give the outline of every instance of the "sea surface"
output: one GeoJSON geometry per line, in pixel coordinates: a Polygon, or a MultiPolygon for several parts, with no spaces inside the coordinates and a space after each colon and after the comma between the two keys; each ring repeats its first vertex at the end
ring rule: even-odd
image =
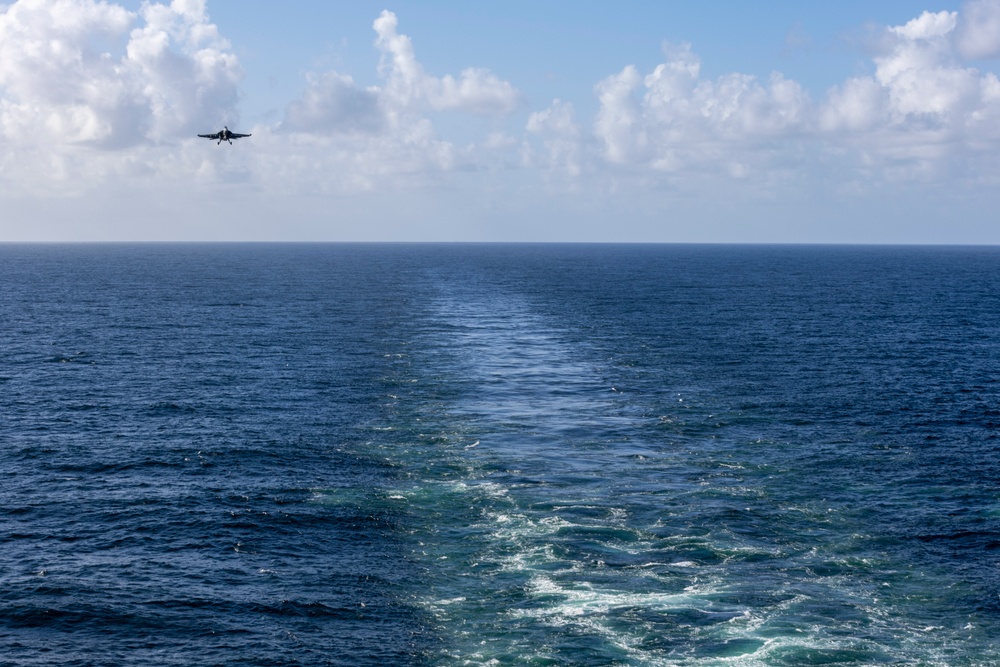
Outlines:
{"type": "Polygon", "coordinates": [[[0,246],[0,665],[699,666],[887,665],[968,667],[1000,664],[1000,247],[930,247],[591,245],[84,244],[0,246]]]}

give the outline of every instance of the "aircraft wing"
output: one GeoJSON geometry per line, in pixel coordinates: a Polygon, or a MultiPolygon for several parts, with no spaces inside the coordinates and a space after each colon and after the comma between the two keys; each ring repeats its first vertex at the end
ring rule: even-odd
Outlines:
{"type": "Polygon", "coordinates": [[[230,138],[235,139],[253,136],[249,134],[229,133],[230,138]]]}
{"type": "Polygon", "coordinates": [[[219,139],[221,135],[221,131],[216,133],[210,134],[198,134],[197,136],[199,137],[213,139],[219,139]]]}

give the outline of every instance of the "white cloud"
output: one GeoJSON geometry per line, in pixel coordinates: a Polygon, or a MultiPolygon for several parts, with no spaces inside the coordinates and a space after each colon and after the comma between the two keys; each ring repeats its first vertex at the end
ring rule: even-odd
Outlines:
{"type": "Polygon", "coordinates": [[[641,83],[641,77],[634,66],[628,65],[620,73],[608,77],[598,83],[595,89],[601,104],[594,127],[595,135],[604,142],[606,150],[605,155],[612,162],[621,164],[639,159],[645,154],[646,140],[641,109],[634,94],[641,83]]]}
{"type": "Polygon", "coordinates": [[[128,31],[141,18],[117,5],[95,0],[19,0],[0,15],[0,137],[11,143],[33,142],[43,137],[52,144],[79,143],[116,148],[188,134],[205,117],[223,118],[235,115],[238,82],[242,74],[238,62],[207,17],[203,0],[175,0],[171,5],[146,4],[141,11],[142,26],[128,31]]]}
{"type": "Polygon", "coordinates": [[[842,84],[831,89],[828,93],[826,103],[819,109],[819,128],[828,132],[858,132],[873,129],[885,116],[885,110],[888,104],[888,96],[884,87],[871,77],[850,78],[842,84]]]}
{"type": "Polygon", "coordinates": [[[380,103],[380,92],[377,88],[365,89],[358,87],[350,76],[331,71],[320,75],[309,75],[308,85],[302,96],[287,107],[283,126],[286,130],[314,133],[333,133],[378,132],[385,126],[386,119],[380,103]]]}
{"type": "Polygon", "coordinates": [[[333,71],[309,76],[307,87],[302,96],[288,105],[283,126],[286,130],[321,133],[338,133],[395,131],[421,118],[428,111],[452,111],[481,115],[502,115],[511,113],[520,103],[521,95],[510,83],[501,80],[486,69],[470,68],[463,70],[457,79],[449,74],[439,78],[428,75],[418,61],[410,38],[398,32],[398,18],[391,12],[384,10],[372,25],[376,35],[375,45],[380,51],[379,71],[385,84],[363,89],[357,86],[351,77],[333,71]]]}
{"type": "Polygon", "coordinates": [[[890,45],[886,53],[875,58],[876,68],[875,79],[887,90],[894,121],[913,115],[935,115],[943,120],[961,109],[967,98],[976,94],[978,74],[975,70],[957,66],[952,56],[951,37],[957,23],[957,13],[951,12],[925,13],[902,26],[889,28],[887,34],[890,45]]]}
{"type": "Polygon", "coordinates": [[[516,88],[484,69],[466,68],[456,76],[435,77],[426,73],[416,58],[409,37],[398,33],[396,16],[384,11],[374,22],[383,85],[362,88],[348,75],[332,71],[309,76],[303,95],[287,104],[284,119],[276,128],[254,127],[254,144],[242,154],[243,166],[228,164],[222,153],[191,162],[186,147],[208,119],[236,123],[242,69],[229,44],[209,19],[204,0],[174,0],[170,4],[148,3],[137,14],[102,0],[20,0],[0,12],[0,141],[8,145],[0,169],[0,189],[10,193],[53,192],[74,196],[97,184],[116,180],[167,187],[176,179],[194,176],[201,182],[230,183],[244,181],[266,192],[364,192],[388,185],[395,188],[417,187],[423,179],[459,168],[474,168],[495,154],[514,151],[514,141],[498,141],[495,129],[481,144],[459,148],[438,136],[428,113],[447,112],[480,116],[507,115],[523,102],[516,88]]]}
{"type": "Polygon", "coordinates": [[[959,52],[964,57],[970,59],[990,58],[1000,56],[1000,0],[972,0],[964,5],[956,29],[956,44],[959,52]]]}
{"type": "Polygon", "coordinates": [[[904,25],[886,29],[880,53],[874,58],[875,76],[850,79],[830,91],[824,104],[819,111],[820,127],[827,132],[839,132],[847,139],[851,132],[891,131],[898,132],[918,132],[930,127],[937,128],[960,125],[980,100],[983,78],[976,69],[962,67],[955,58],[952,40],[957,20],[957,13],[943,12],[935,14],[926,12],[904,25]]]}
{"type": "Polygon", "coordinates": [[[526,128],[529,134],[541,138],[545,151],[544,156],[536,156],[529,142],[525,142],[522,153],[526,163],[544,167],[560,169],[572,178],[582,174],[583,149],[581,143],[581,128],[576,121],[573,106],[556,98],[547,110],[530,114],[526,128]]]}
{"type": "Polygon", "coordinates": [[[835,152],[854,159],[843,162],[845,181],[854,174],[876,183],[882,180],[927,182],[944,178],[969,178],[968,165],[975,163],[988,168],[980,154],[997,150],[1000,133],[996,128],[1000,115],[1000,91],[995,74],[982,72],[963,63],[962,37],[957,30],[969,18],[964,12],[982,3],[971,3],[962,12],[925,13],[903,25],[885,29],[881,51],[874,59],[874,76],[852,79],[832,89],[818,112],[823,138],[835,152]]]}
{"type": "Polygon", "coordinates": [[[817,178],[827,183],[876,182],[883,180],[926,180],[954,172],[959,155],[999,149],[1000,83],[993,73],[984,73],[963,63],[963,54],[990,52],[993,36],[990,20],[1000,14],[997,0],[969,3],[962,12],[926,12],[903,25],[885,28],[871,76],[853,77],[834,87],[819,101],[813,101],[800,84],[774,72],[765,82],[748,74],[732,73],[708,80],[701,77],[701,63],[688,44],[664,46],[665,61],[644,75],[631,65],[599,82],[594,89],[600,104],[592,132],[607,165],[639,174],[665,173],[675,184],[700,182],[705,175],[717,179],[750,179],[760,184],[817,178]],[[962,26],[976,20],[977,31],[960,32],[962,26]]]}
{"type": "Polygon", "coordinates": [[[431,178],[438,173],[459,168],[473,168],[493,152],[506,150],[507,142],[497,142],[495,132],[478,146],[461,149],[438,135],[428,113],[450,112],[475,116],[502,116],[513,112],[521,102],[521,94],[510,83],[501,80],[485,69],[467,68],[456,78],[450,75],[435,77],[426,73],[417,58],[410,38],[398,32],[398,19],[392,12],[383,11],[372,26],[376,34],[375,45],[380,53],[378,72],[382,78],[382,84],[361,89],[350,76],[333,71],[309,76],[304,93],[287,106],[280,128],[282,132],[303,135],[295,139],[296,152],[306,154],[321,144],[326,147],[321,158],[317,158],[309,172],[296,179],[297,188],[311,182],[323,190],[349,191],[353,189],[368,191],[392,183],[392,187],[406,187],[406,179],[418,179],[422,173],[431,178]]]}
{"type": "Polygon", "coordinates": [[[416,58],[410,37],[397,33],[398,22],[396,14],[384,10],[372,25],[377,34],[376,44],[381,52],[380,70],[387,80],[385,91],[390,106],[406,109],[417,108],[423,104],[434,110],[454,110],[482,114],[506,114],[514,110],[520,102],[520,94],[510,83],[501,80],[487,70],[479,68],[468,68],[462,71],[458,80],[450,75],[438,78],[426,74],[416,58]]]}
{"type": "Polygon", "coordinates": [[[868,75],[852,76],[813,99],[801,84],[776,72],[765,77],[733,72],[707,78],[691,44],[664,45],[662,63],[646,70],[609,62],[612,73],[593,86],[599,109],[583,118],[565,98],[532,110],[516,87],[485,68],[468,67],[438,76],[427,73],[394,14],[385,10],[373,22],[377,85],[361,86],[347,73],[332,70],[307,75],[302,94],[285,104],[281,123],[248,128],[255,136],[236,151],[207,151],[193,136],[209,121],[237,123],[242,69],[231,45],[212,23],[203,0],[146,3],[136,14],[106,0],[19,0],[0,11],[0,193],[80,194],[126,188],[157,193],[169,201],[170,193],[230,188],[274,198],[420,191],[428,186],[456,190],[477,183],[504,201],[506,188],[522,197],[540,182],[592,197],[636,194],[683,193],[691,201],[744,187],[744,193],[777,199],[813,183],[816,190],[873,191],[886,183],[1000,182],[1000,101],[1000,80],[968,60],[1000,55],[1000,0],[971,0],[958,12],[926,12],[903,25],[884,28],[868,75]]]}
{"type": "Polygon", "coordinates": [[[109,138],[114,132],[119,116],[134,104],[131,93],[120,72],[120,63],[108,54],[96,51],[90,46],[91,40],[115,40],[124,34],[134,17],[120,7],[94,2],[80,2],[76,0],[25,0],[7,8],[0,18],[0,127],[7,140],[32,140],[42,135],[58,141],[97,141],[109,138]]]}
{"type": "Polygon", "coordinates": [[[639,165],[662,171],[678,171],[694,165],[703,166],[714,163],[727,172],[743,175],[748,172],[744,161],[759,161],[763,154],[757,150],[779,138],[795,136],[807,126],[810,100],[800,85],[776,73],[763,85],[753,76],[733,72],[709,82],[700,78],[700,62],[687,43],[677,46],[666,44],[664,50],[667,60],[643,78],[633,65],[601,81],[595,88],[601,106],[594,124],[594,134],[603,146],[605,158],[611,163],[639,165]]]}
{"type": "Polygon", "coordinates": [[[131,31],[122,68],[139,90],[143,105],[150,113],[147,137],[161,139],[191,133],[208,117],[223,120],[235,119],[238,100],[238,84],[243,75],[241,67],[227,40],[220,37],[216,26],[210,23],[205,8],[205,0],[173,0],[170,5],[146,4],[141,11],[146,25],[131,31]]]}

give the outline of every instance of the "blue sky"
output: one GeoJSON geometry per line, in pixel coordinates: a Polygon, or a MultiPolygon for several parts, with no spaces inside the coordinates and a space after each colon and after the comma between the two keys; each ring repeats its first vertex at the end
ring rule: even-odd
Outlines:
{"type": "MultiPolygon", "coordinates": [[[[928,5],[910,0],[846,1],[836,3],[716,1],[712,3],[656,2],[585,3],[575,2],[402,2],[391,5],[381,2],[292,2],[280,7],[266,0],[219,0],[208,3],[248,70],[245,87],[255,114],[273,107],[272,81],[280,81],[288,92],[296,92],[304,72],[332,67],[348,72],[366,86],[377,82],[371,23],[384,8],[398,15],[403,31],[411,36],[426,70],[442,74],[470,66],[487,67],[524,90],[535,103],[543,106],[553,97],[572,100],[576,104],[597,106],[591,91],[595,82],[628,63],[650,70],[662,61],[661,43],[689,41],[702,56],[705,74],[712,77],[735,71],[766,77],[777,69],[819,94],[869,63],[863,44],[873,28],[903,24],[919,15],[928,5]]],[[[934,4],[934,10],[958,10],[960,2],[934,4]]]]}
{"type": "Polygon", "coordinates": [[[156,2],[77,0],[19,0],[0,9],[0,240],[553,241],[932,243],[1000,243],[994,212],[1000,202],[1000,0],[806,3],[776,2],[398,2],[394,3],[227,0],[156,2]],[[193,137],[224,125],[255,135],[230,147],[193,137]]]}

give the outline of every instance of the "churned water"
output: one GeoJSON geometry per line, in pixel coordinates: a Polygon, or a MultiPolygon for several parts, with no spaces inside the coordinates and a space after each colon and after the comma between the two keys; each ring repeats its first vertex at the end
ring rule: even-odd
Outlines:
{"type": "Polygon", "coordinates": [[[0,665],[984,665],[1000,663],[1000,248],[549,245],[7,245],[0,255],[0,665]]]}

